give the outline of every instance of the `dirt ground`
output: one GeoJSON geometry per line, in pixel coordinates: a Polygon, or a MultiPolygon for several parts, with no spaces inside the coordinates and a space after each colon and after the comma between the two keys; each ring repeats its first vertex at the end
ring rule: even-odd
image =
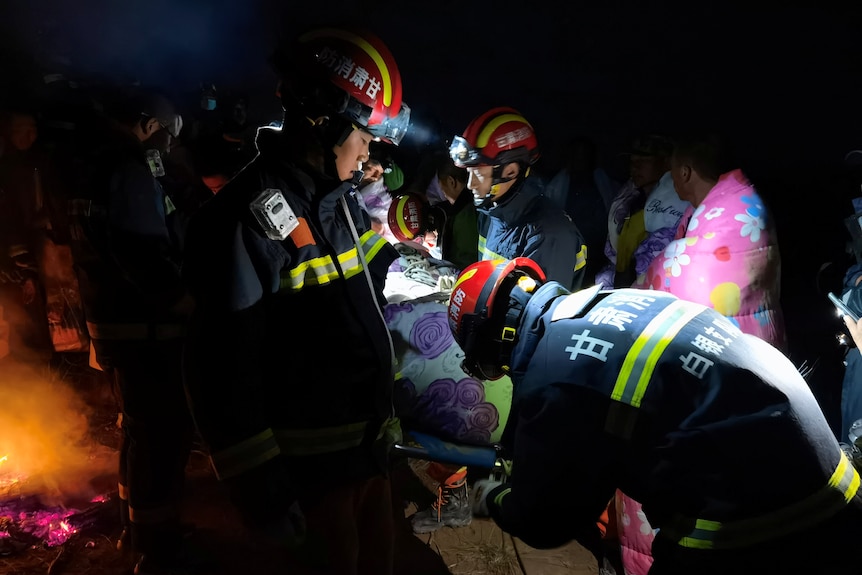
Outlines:
{"type": "MultiPolygon", "coordinates": [[[[432,534],[413,535],[408,517],[431,500],[432,496],[411,471],[405,462],[398,463],[392,475],[397,524],[396,545],[396,573],[400,575],[486,574],[491,575],[555,575],[562,574],[577,575],[596,574],[598,570],[591,554],[575,542],[555,550],[536,550],[502,532],[490,519],[475,519],[471,525],[459,529],[445,528],[432,534]]],[[[186,519],[198,527],[190,541],[216,564],[212,574],[250,575],[287,574],[263,545],[243,531],[223,489],[214,476],[203,453],[194,451],[187,467],[186,519]]],[[[115,543],[120,530],[117,507],[115,477],[99,477],[99,481],[110,498],[107,502],[93,505],[92,524],[58,546],[37,545],[14,550],[0,546],[0,575],[125,575],[131,573],[133,558],[116,550],[115,543]]],[[[93,410],[89,418],[93,437],[101,444],[114,448],[119,445],[119,432],[116,426],[117,403],[110,387],[104,380],[80,365],[77,359],[73,370],[67,367],[65,377],[93,410]]]]}

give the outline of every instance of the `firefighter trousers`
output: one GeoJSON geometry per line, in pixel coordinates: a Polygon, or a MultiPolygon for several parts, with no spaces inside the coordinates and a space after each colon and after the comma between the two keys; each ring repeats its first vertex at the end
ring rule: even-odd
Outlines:
{"type": "Polygon", "coordinates": [[[391,484],[389,478],[380,476],[340,486],[303,489],[299,496],[299,502],[306,519],[307,533],[305,544],[293,550],[288,559],[289,572],[298,575],[391,575],[393,571],[394,545],[394,520],[391,497],[391,484]]]}
{"type": "Polygon", "coordinates": [[[123,436],[119,461],[120,496],[128,506],[128,516],[122,511],[121,519],[128,522],[133,550],[139,553],[168,557],[178,552],[180,543],[179,520],[185,473],[193,436],[193,425],[184,390],[181,370],[182,342],[178,340],[132,343],[113,354],[112,363],[123,402],[123,436]]]}

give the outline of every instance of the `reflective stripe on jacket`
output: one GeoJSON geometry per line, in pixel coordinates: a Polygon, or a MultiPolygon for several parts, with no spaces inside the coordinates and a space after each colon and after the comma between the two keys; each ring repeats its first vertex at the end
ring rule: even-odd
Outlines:
{"type": "Polygon", "coordinates": [[[549,279],[563,284],[567,289],[576,290],[581,288],[584,279],[587,254],[585,240],[577,227],[559,207],[542,195],[535,178],[527,178],[523,183],[512,188],[502,198],[500,202],[489,208],[478,208],[479,242],[479,259],[512,259],[516,257],[529,257],[539,264],[549,279]]]}

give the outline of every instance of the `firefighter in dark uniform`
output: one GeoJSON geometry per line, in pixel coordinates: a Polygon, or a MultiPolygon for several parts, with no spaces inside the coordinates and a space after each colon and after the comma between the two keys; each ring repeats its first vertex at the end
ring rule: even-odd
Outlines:
{"type": "Polygon", "coordinates": [[[500,106],[481,114],[470,123],[461,136],[455,136],[450,147],[450,155],[455,165],[468,170],[468,188],[472,191],[478,214],[479,236],[479,260],[529,257],[541,265],[550,278],[573,290],[580,289],[584,280],[587,252],[584,237],[565,212],[544,196],[540,180],[529,176],[530,168],[540,157],[538,142],[531,124],[515,109],[500,106]]]}
{"type": "Polygon", "coordinates": [[[460,275],[450,299],[449,324],[466,355],[465,367],[489,380],[508,372],[514,383],[513,405],[503,439],[513,458],[512,473],[506,483],[483,478],[474,485],[474,513],[493,517],[501,528],[536,548],[556,547],[574,539],[599,553],[597,519],[618,487],[641,501],[650,524],[657,529],[651,574],[859,573],[859,558],[852,550],[862,538],[862,501],[859,494],[860,475],[837,443],[813,395],[792,363],[768,343],[742,332],[716,311],[661,292],[625,289],[602,292],[596,287],[572,293],[556,282],[547,282],[535,262],[521,258],[510,261],[483,261],[469,267],[460,275]]]}
{"type": "Polygon", "coordinates": [[[88,184],[77,189],[69,205],[73,256],[89,331],[98,364],[116,377],[122,398],[124,436],[120,454],[119,489],[124,530],[118,545],[120,549],[130,541],[133,551],[142,554],[135,573],[149,573],[179,560],[181,539],[179,523],[180,503],[185,467],[190,450],[193,427],[184,393],[181,367],[184,327],[193,305],[181,279],[179,254],[167,221],[172,206],[155,176],[159,174],[160,157],[181,127],[181,118],[163,95],[141,92],[122,95],[115,106],[109,105],[110,119],[87,165],[88,184]]]}
{"type": "Polygon", "coordinates": [[[259,155],[194,216],[188,228],[184,272],[196,301],[188,342],[186,382],[195,422],[211,453],[212,464],[249,528],[291,546],[289,557],[298,573],[316,567],[327,573],[390,573],[393,559],[393,524],[386,456],[393,422],[393,351],[382,313],[384,276],[398,252],[373,230],[355,195],[373,139],[397,145],[408,127],[409,109],[401,100],[401,78],[390,52],[378,38],[366,32],[326,29],[311,31],[274,53],[273,64],[280,76],[279,92],[285,112],[281,129],[260,129],[257,140],[259,155]]]}

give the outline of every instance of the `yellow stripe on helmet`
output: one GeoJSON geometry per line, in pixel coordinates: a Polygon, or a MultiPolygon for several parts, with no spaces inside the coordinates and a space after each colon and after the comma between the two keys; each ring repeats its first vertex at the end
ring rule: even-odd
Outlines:
{"type": "Polygon", "coordinates": [[[397,222],[399,230],[402,232],[403,236],[409,239],[413,239],[416,235],[408,228],[403,216],[403,210],[406,203],[410,200],[409,196],[404,195],[398,199],[397,210],[398,215],[397,222]]]}
{"type": "Polygon", "coordinates": [[[324,29],[312,32],[302,37],[303,41],[316,38],[323,36],[332,36],[351,43],[357,46],[367,53],[377,66],[381,76],[381,81],[383,85],[383,102],[386,107],[391,106],[393,93],[391,77],[387,66],[379,51],[366,40],[358,35],[338,29],[324,29]]]}
{"type": "Polygon", "coordinates": [[[496,128],[505,123],[514,121],[518,122],[522,122],[532,128],[530,124],[523,116],[516,114],[502,114],[491,120],[480,132],[477,138],[476,147],[480,149],[484,148],[487,145],[490,138],[496,128]]]}

